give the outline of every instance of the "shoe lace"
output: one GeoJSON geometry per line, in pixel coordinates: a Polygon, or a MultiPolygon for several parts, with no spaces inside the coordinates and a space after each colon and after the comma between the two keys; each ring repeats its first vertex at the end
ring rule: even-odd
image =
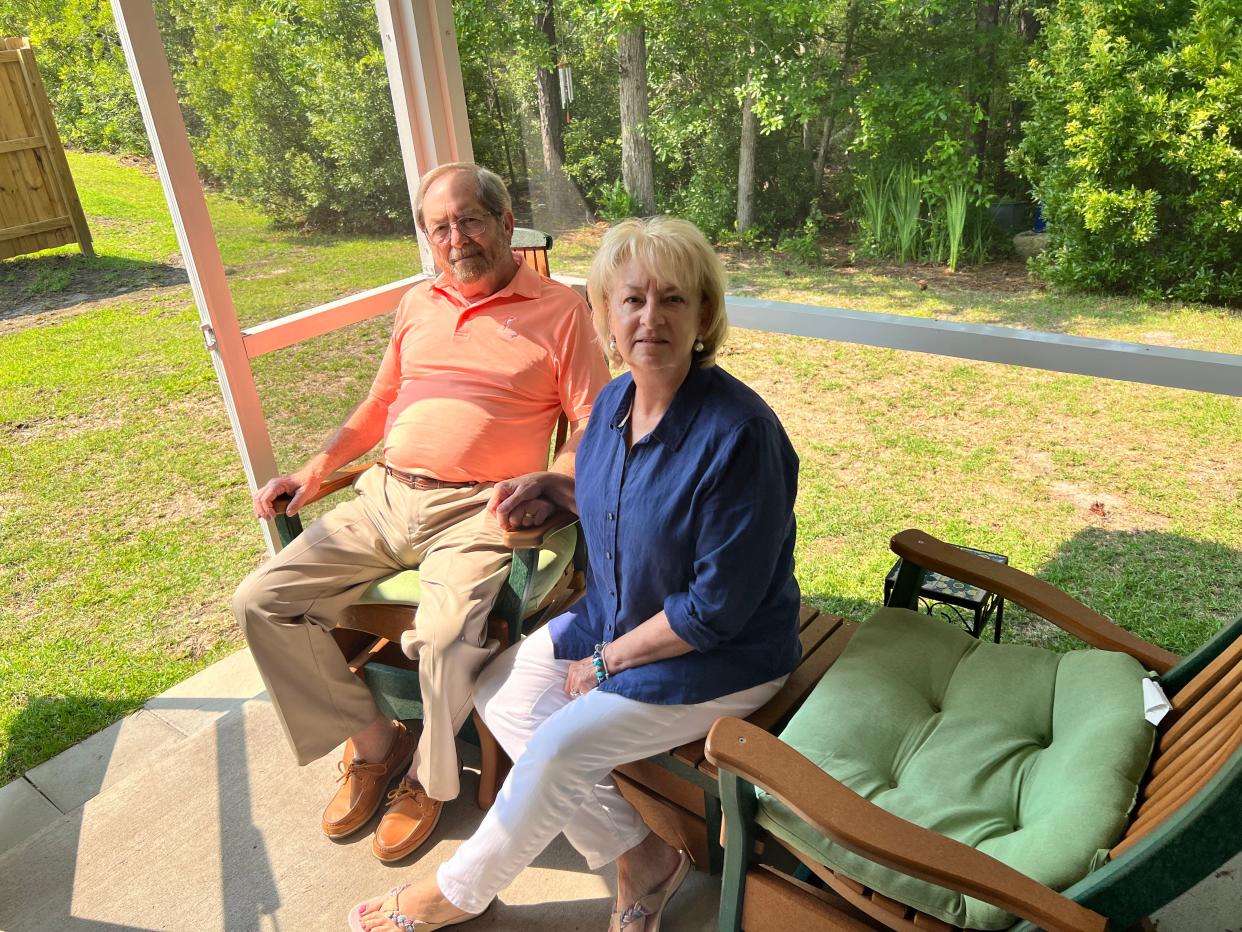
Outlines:
{"type": "Polygon", "coordinates": [[[338,761],[338,770],[341,774],[337,779],[337,783],[344,783],[355,774],[370,774],[382,776],[388,769],[383,762],[367,762],[359,760],[351,760],[347,766],[344,761],[338,761]]]}
{"type": "Polygon", "coordinates": [[[425,790],[420,786],[412,785],[403,779],[396,787],[387,794],[387,801],[392,804],[403,798],[410,798],[417,802],[421,802],[421,798],[425,796],[425,790]]]}

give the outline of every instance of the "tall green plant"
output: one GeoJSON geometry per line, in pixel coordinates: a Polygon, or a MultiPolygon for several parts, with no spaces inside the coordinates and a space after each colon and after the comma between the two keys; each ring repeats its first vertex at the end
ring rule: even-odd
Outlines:
{"type": "Polygon", "coordinates": [[[899,258],[902,262],[908,261],[916,255],[919,246],[922,197],[920,181],[910,165],[902,165],[894,172],[891,185],[891,197],[889,201],[890,214],[899,258]]]}
{"type": "Polygon", "coordinates": [[[948,266],[951,271],[956,271],[964,237],[969,204],[966,186],[960,183],[950,186],[943,199],[948,255],[948,266]]]}
{"type": "Polygon", "coordinates": [[[889,248],[890,242],[888,223],[890,208],[892,173],[883,175],[874,170],[861,178],[858,184],[858,193],[860,201],[859,220],[866,243],[878,253],[883,254],[889,248]]]}

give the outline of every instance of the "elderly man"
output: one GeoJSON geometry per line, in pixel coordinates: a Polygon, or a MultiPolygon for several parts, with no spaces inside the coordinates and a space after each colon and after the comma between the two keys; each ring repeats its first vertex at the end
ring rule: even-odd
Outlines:
{"type": "MultiPolygon", "coordinates": [[[[410,854],[431,834],[445,802],[460,792],[454,736],[470,712],[472,682],[489,653],[484,646],[487,616],[506,576],[511,553],[501,545],[501,529],[484,510],[495,482],[546,467],[548,438],[561,410],[573,425],[570,437],[552,468],[572,473],[574,450],[594,398],[609,376],[585,304],[572,290],[540,276],[509,250],[514,221],[505,184],[492,172],[469,163],[441,165],[422,178],[415,203],[416,221],[430,241],[440,276],[411,288],[397,310],[392,337],[369,394],[320,452],[294,473],[271,480],[253,496],[257,516],[271,518],[277,496],[292,495],[288,513],[295,513],[328,474],[370,450],[382,437],[385,464],[366,471],[356,484],[357,497],[326,514],[239,586],[233,607],[300,765],[322,756],[348,738],[341,767],[341,784],[323,814],[322,829],[333,839],[351,834],[370,821],[395,776],[403,776],[373,837],[372,850],[380,860],[393,861],[410,854]],[[351,672],[329,631],[373,580],[414,566],[420,569],[422,595],[414,630],[405,633],[401,648],[418,659],[425,712],[420,739],[379,713],[365,685],[351,672]]],[[[534,524],[546,517],[537,506],[515,523],[534,524]]]]}

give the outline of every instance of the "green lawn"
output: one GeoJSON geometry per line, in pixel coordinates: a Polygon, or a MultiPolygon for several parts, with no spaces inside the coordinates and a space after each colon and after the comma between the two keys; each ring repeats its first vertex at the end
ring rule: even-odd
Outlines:
{"type": "MultiPolygon", "coordinates": [[[[234,585],[263,555],[223,405],[199,332],[192,296],[176,268],[176,245],[157,180],[108,157],[69,154],[100,257],[89,261],[65,249],[0,265],[0,784],[106,725],[239,644],[227,606],[234,585]]],[[[1133,630],[1177,651],[1189,650],[1242,608],[1242,401],[1213,396],[737,330],[721,361],[766,396],[784,420],[801,456],[799,575],[807,599],[856,618],[878,603],[891,533],[908,526],[1009,555],[1013,563],[1065,588],[1133,630]]],[[[764,255],[729,256],[734,289],[750,295],[1242,353],[1242,316],[1221,309],[1047,294],[1024,283],[861,266],[830,254],[831,266],[811,268],[764,255]]],[[[310,237],[272,229],[258,212],[231,199],[210,198],[240,317],[250,324],[409,275],[417,264],[414,242],[400,237],[310,237]]],[[[387,323],[381,319],[258,360],[256,375],[282,464],[295,466],[363,395],[384,348],[387,323]]],[[[560,237],[553,262],[560,271],[583,272],[599,231],[591,229],[560,237]]],[[[1010,638],[1061,644],[1045,626],[1012,612],[1010,638]]]]}

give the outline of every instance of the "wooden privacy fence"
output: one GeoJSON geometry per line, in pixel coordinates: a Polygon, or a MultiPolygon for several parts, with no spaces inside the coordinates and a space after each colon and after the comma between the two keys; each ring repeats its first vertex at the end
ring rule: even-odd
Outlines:
{"type": "Polygon", "coordinates": [[[84,253],[93,255],[90,234],[28,39],[0,38],[0,259],[76,242],[84,253]]]}

